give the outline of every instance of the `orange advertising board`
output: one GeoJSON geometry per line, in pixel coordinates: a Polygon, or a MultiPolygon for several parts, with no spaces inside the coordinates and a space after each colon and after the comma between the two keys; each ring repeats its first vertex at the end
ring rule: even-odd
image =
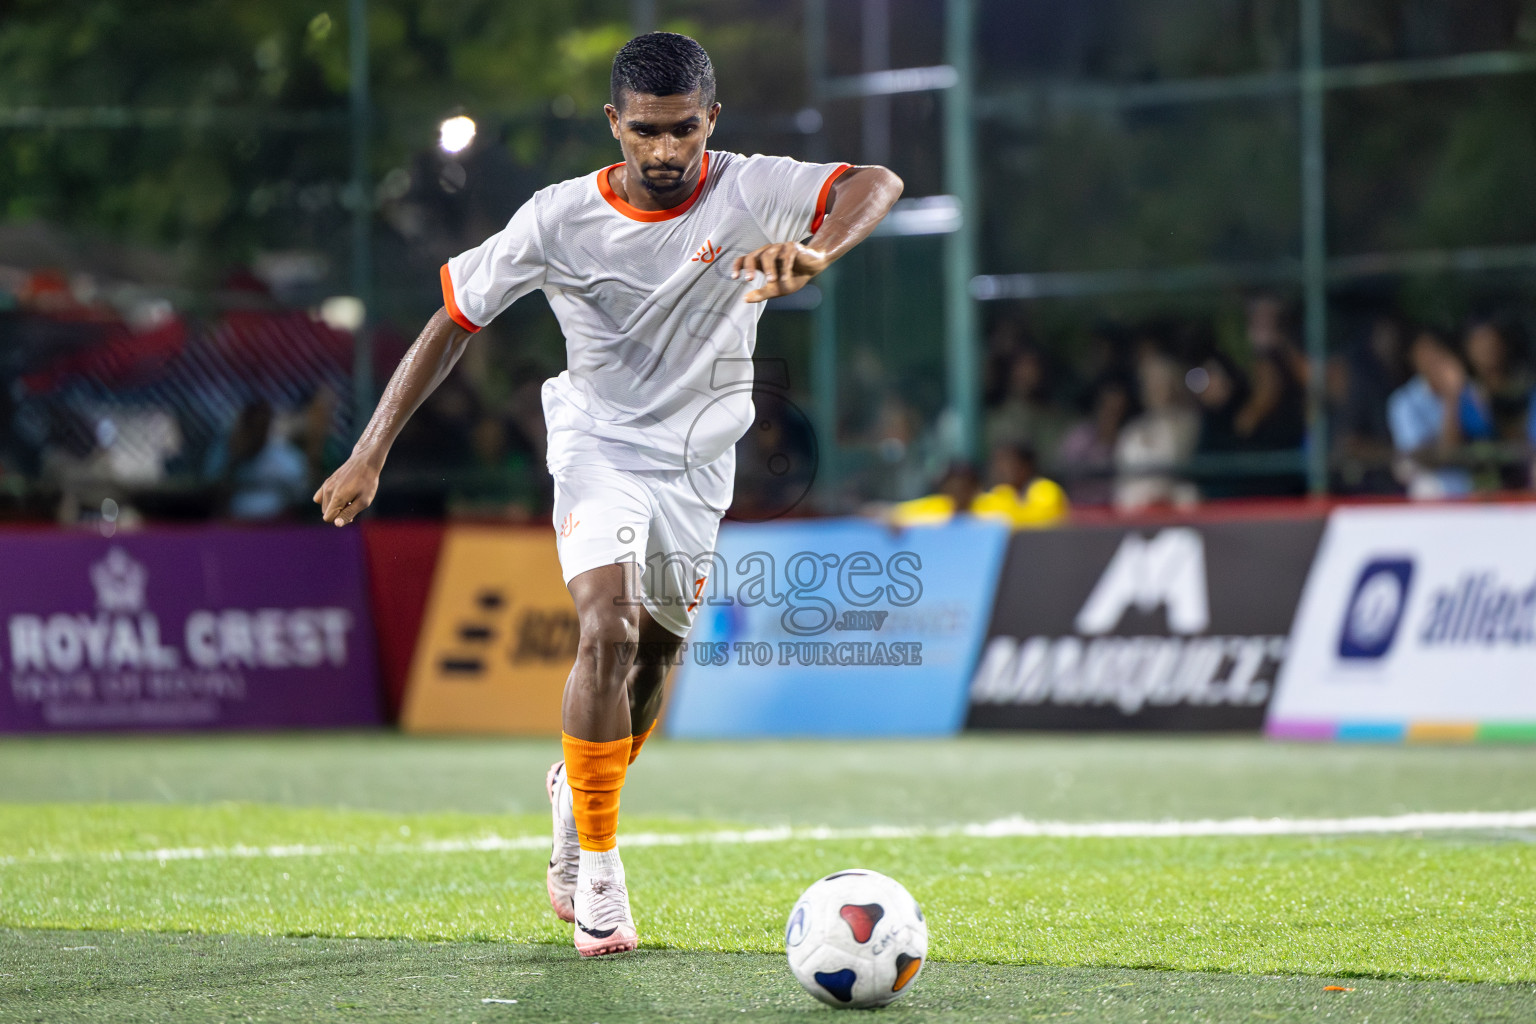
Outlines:
{"type": "Polygon", "coordinates": [[[562,581],[554,539],[549,529],[472,526],[451,527],[445,537],[413,662],[401,722],[407,732],[559,735],[562,692],[575,655],[579,627],[574,605],[562,581]]]}

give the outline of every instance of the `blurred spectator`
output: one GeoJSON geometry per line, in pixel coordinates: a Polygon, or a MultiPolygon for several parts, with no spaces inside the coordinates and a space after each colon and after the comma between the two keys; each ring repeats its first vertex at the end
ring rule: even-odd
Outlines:
{"type": "Polygon", "coordinates": [[[437,472],[473,466],[475,459],[472,432],[481,419],[481,401],[472,384],[462,377],[450,376],[424,402],[411,419],[391,449],[390,462],[402,471],[437,472]]]}
{"type": "Polygon", "coordinates": [[[958,514],[967,514],[1004,523],[1013,528],[1041,527],[1059,522],[1067,514],[1068,506],[1065,494],[1057,484],[1037,475],[1034,453],[1025,447],[1000,446],[991,453],[988,470],[994,485],[985,491],[975,466],[963,461],[951,462],[935,487],[934,493],[890,506],[883,511],[883,519],[895,526],[937,525],[948,521],[958,514]]]}
{"type": "Polygon", "coordinates": [[[1492,320],[1479,320],[1472,323],[1464,334],[1463,351],[1471,372],[1472,385],[1479,402],[1491,419],[1495,437],[1501,440],[1524,441],[1532,386],[1530,374],[1516,357],[1507,328],[1492,320]]]}
{"type": "Polygon", "coordinates": [[[227,438],[211,447],[205,469],[208,478],[216,481],[223,494],[225,513],[236,520],[269,520],[281,518],[293,511],[309,497],[309,468],[304,452],[275,429],[272,406],[264,400],[254,400],[244,407],[227,438]]]}
{"type": "Polygon", "coordinates": [[[1367,334],[1331,363],[1329,388],[1335,452],[1340,462],[1340,483],[1345,489],[1359,493],[1383,493],[1395,490],[1397,485],[1387,468],[1391,466],[1393,449],[1387,414],[1390,396],[1408,380],[1404,326],[1396,316],[1381,314],[1374,317],[1367,334]]]}
{"type": "Polygon", "coordinates": [[[1200,423],[1197,451],[1201,453],[1230,453],[1243,447],[1236,425],[1237,416],[1247,403],[1249,395],[1246,380],[1229,358],[1220,353],[1214,353],[1185,375],[1186,386],[1195,397],[1200,423]]]}
{"type": "Polygon", "coordinates": [[[896,498],[920,492],[933,473],[933,463],[929,459],[937,439],[923,435],[921,418],[916,410],[896,392],[888,392],[880,400],[870,435],[879,463],[877,470],[879,483],[885,490],[885,497],[896,498]]]}
{"type": "Polygon", "coordinates": [[[729,514],[734,518],[755,521],[791,514],[800,506],[816,476],[817,468],[817,449],[811,424],[803,412],[778,390],[761,386],[754,389],[755,421],[737,444],[735,490],[729,514]]]}
{"type": "Polygon", "coordinates": [[[466,508],[493,513],[505,518],[526,519],[531,517],[534,506],[528,470],[533,456],[531,445],[507,418],[487,413],[474,428],[471,437],[474,454],[474,471],[455,490],[455,507],[461,510],[466,508]]]}
{"type": "MultiPolygon", "coordinates": [[[[1226,455],[1242,450],[1245,441],[1237,433],[1236,418],[1249,399],[1248,383],[1233,362],[1222,353],[1212,352],[1203,362],[1189,370],[1185,377],[1186,388],[1194,395],[1200,422],[1196,450],[1197,455],[1226,455]]],[[[1216,477],[1202,481],[1201,492],[1207,498],[1228,497],[1251,493],[1252,481],[1234,477],[1216,477]]]]}
{"type": "Polygon", "coordinates": [[[1162,353],[1148,352],[1139,359],[1138,374],[1143,412],[1127,423],[1116,442],[1115,459],[1117,474],[1114,490],[1114,505],[1126,511],[1164,503],[1187,505],[1198,499],[1193,486],[1173,473],[1190,458],[1198,441],[1199,417],[1184,401],[1186,390],[1180,366],[1162,353]]]}
{"type": "Polygon", "coordinates": [[[955,460],[949,464],[935,486],[935,493],[895,504],[887,509],[886,518],[892,525],[903,526],[934,525],[949,521],[958,512],[969,511],[981,490],[981,479],[974,465],[962,460],[955,460]]]}
{"type": "Polygon", "coordinates": [[[14,428],[16,410],[8,382],[0,377],[0,478],[10,475],[23,473],[25,467],[22,452],[22,446],[14,428]]]}
{"type": "Polygon", "coordinates": [[[1001,402],[986,416],[985,441],[988,451],[1001,444],[1026,445],[1038,451],[1055,451],[1067,429],[1066,417],[1049,397],[1047,365],[1043,353],[1036,348],[1024,348],[1014,356],[1008,367],[1007,386],[1001,402]]]}
{"type": "Polygon", "coordinates": [[[1431,499],[1466,495],[1473,489],[1470,470],[1455,463],[1464,456],[1467,441],[1493,439],[1494,424],[1468,380],[1466,368],[1442,336],[1430,328],[1418,331],[1408,353],[1415,375],[1389,398],[1388,415],[1394,446],[1399,454],[1395,472],[1413,499],[1431,499]]]}
{"type": "Polygon", "coordinates": [[[993,486],[973,500],[971,510],[975,515],[1006,519],[1014,529],[1047,526],[1058,522],[1066,516],[1069,505],[1066,493],[1056,482],[1039,475],[1036,454],[1030,447],[1016,445],[1000,445],[992,450],[989,460],[989,477],[993,486]]]}
{"type": "Polygon", "coordinates": [[[455,374],[443,382],[414,414],[393,445],[381,479],[381,486],[371,512],[380,517],[410,517],[439,518],[447,515],[449,503],[448,482],[459,473],[476,466],[473,433],[481,418],[481,400],[469,381],[455,374]]]}
{"type": "Polygon", "coordinates": [[[1300,448],[1305,438],[1307,364],[1292,335],[1285,304],[1275,296],[1261,296],[1249,301],[1247,335],[1253,356],[1249,394],[1232,420],[1235,436],[1250,450],[1284,450],[1300,448]]]}
{"type": "Polygon", "coordinates": [[[337,468],[344,462],[349,452],[336,428],[339,398],[330,387],[321,386],[303,409],[302,441],[311,485],[316,488],[337,468]]]}
{"type": "Polygon", "coordinates": [[[1067,480],[1067,490],[1073,504],[1099,506],[1111,504],[1114,487],[1115,448],[1121,430],[1133,412],[1131,386],[1119,376],[1107,376],[1100,380],[1093,391],[1090,415],[1069,430],[1057,450],[1056,464],[1067,480]]]}
{"type": "MultiPolygon", "coordinates": [[[[1494,440],[1511,444],[1521,444],[1526,442],[1533,382],[1526,368],[1518,358],[1511,341],[1510,330],[1496,321],[1484,319],[1471,322],[1463,337],[1463,352],[1471,371],[1471,384],[1477,404],[1490,421],[1494,440]]],[[[1529,479],[1524,465],[1499,463],[1495,469],[1498,486],[1503,489],[1517,489],[1525,487],[1529,479]]]]}
{"type": "Polygon", "coordinates": [[[1009,370],[1016,356],[1027,347],[1027,331],[1021,319],[1014,315],[1003,313],[994,320],[988,333],[983,373],[983,404],[989,408],[997,406],[1004,400],[1009,384],[1009,370]]]}

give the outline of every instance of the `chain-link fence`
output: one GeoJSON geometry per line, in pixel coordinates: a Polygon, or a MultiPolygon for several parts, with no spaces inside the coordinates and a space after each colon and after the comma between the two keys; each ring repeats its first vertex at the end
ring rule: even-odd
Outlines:
{"type": "MultiPolygon", "coordinates": [[[[830,275],[763,318],[757,354],[772,365],[759,405],[774,437],[815,458],[818,480],[795,511],[843,511],[926,493],[957,456],[988,467],[1019,451],[1084,504],[1140,504],[1308,492],[1445,494],[1528,487],[1536,217],[1536,5],[1519,0],[1377,4],[1361,0],[1171,0],[1038,6],[975,0],[594,3],[236,3],[20,4],[0,25],[0,508],[7,517],[97,519],[303,516],[314,485],[347,454],[359,417],[439,298],[436,267],[497,229],[535,189],[618,158],[601,113],[610,56],[638,25],[695,33],[716,58],[724,107],[715,147],[889,164],[908,182],[898,215],[830,275]],[[457,115],[473,121],[473,139],[439,138],[440,124],[457,115]]],[[[535,296],[481,332],[459,371],[418,414],[392,455],[376,514],[543,517],[549,502],[538,386],[564,366],[559,326],[535,296]]],[[[781,508],[788,483],[746,459],[737,498],[745,511],[781,508]]]]}

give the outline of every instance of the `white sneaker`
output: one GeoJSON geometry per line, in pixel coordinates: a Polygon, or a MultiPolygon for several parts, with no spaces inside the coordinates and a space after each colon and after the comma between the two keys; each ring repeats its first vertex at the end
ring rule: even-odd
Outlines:
{"type": "Polygon", "coordinates": [[[583,851],[580,855],[580,870],[574,899],[575,915],[574,945],[584,958],[634,950],[638,944],[637,932],[630,909],[622,864],[617,849],[603,852],[583,851]]]}
{"type": "Polygon", "coordinates": [[[580,849],[578,835],[573,816],[571,791],[566,778],[563,760],[551,766],[546,777],[546,787],[551,803],[553,827],[553,844],[547,872],[547,890],[551,906],[559,918],[567,922],[575,921],[574,894],[577,887],[580,849]]]}

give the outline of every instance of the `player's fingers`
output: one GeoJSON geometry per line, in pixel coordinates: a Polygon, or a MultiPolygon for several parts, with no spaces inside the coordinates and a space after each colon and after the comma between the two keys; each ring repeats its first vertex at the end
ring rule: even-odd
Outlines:
{"type": "Polygon", "coordinates": [[[338,516],[351,502],[350,497],[344,497],[341,488],[333,490],[327,503],[324,516],[325,522],[333,522],[338,516]]]}
{"type": "Polygon", "coordinates": [[[799,289],[798,285],[794,285],[784,279],[775,281],[769,280],[761,287],[749,292],[745,298],[749,302],[758,302],[788,294],[799,289]]]}
{"type": "Polygon", "coordinates": [[[775,254],[776,270],[776,279],[780,282],[787,282],[791,278],[795,260],[795,248],[790,245],[785,245],[775,254]]]}
{"type": "Polygon", "coordinates": [[[770,282],[776,281],[783,275],[783,265],[784,245],[776,245],[764,254],[764,268],[766,280],[770,282]]]}
{"type": "Polygon", "coordinates": [[[735,269],[733,276],[749,277],[757,267],[764,248],[760,248],[737,258],[734,265],[735,269]]]}
{"type": "MultiPolygon", "coordinates": [[[[758,268],[761,255],[763,250],[759,248],[738,259],[740,265],[739,276],[749,279],[758,268]]],[[[733,278],[739,275],[733,273],[733,278]]]]}

